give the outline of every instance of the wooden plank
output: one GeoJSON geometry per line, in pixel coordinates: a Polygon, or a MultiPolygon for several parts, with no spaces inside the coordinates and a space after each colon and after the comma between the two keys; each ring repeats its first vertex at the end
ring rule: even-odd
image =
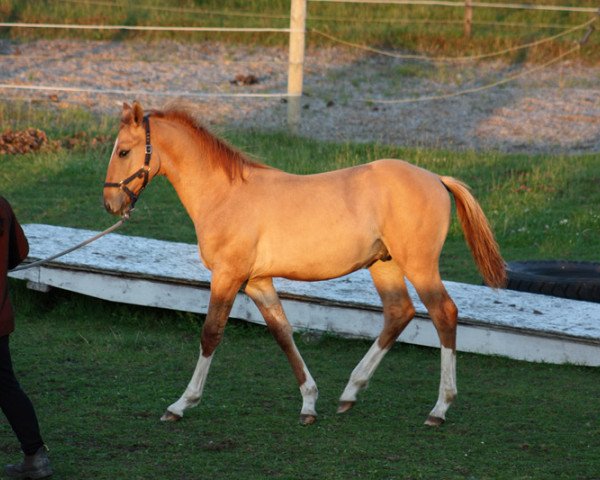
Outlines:
{"type": "MultiPolygon", "coordinates": [[[[210,273],[200,264],[196,245],[111,234],[84,248],[44,266],[12,273],[12,277],[25,279],[38,285],[48,285],[112,301],[201,313],[206,313],[209,295],[210,273]]],[[[600,304],[575,301],[511,291],[495,291],[483,286],[444,282],[460,311],[458,345],[460,351],[502,355],[523,360],[600,366],[600,304]]],[[[349,337],[376,338],[382,326],[381,303],[366,271],[359,271],[345,277],[324,282],[297,282],[277,278],[275,282],[293,328],[332,332],[349,337]]],[[[45,257],[92,236],[97,232],[44,225],[24,225],[31,247],[29,262],[45,257]]],[[[429,346],[438,346],[437,336],[424,308],[411,288],[418,315],[402,335],[400,341],[429,346]]],[[[232,317],[263,324],[260,314],[249,298],[240,292],[235,302],[232,317]]]]}

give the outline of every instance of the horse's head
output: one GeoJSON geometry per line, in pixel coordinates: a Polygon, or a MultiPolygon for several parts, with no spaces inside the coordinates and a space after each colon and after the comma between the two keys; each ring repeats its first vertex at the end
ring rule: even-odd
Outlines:
{"type": "Polygon", "coordinates": [[[133,207],[139,196],[149,181],[158,171],[158,160],[153,158],[150,140],[150,129],[148,117],[144,117],[143,107],[135,101],[131,107],[127,102],[123,106],[120,129],[111,156],[104,186],[104,204],[107,211],[116,215],[123,215],[128,213],[133,207]]]}

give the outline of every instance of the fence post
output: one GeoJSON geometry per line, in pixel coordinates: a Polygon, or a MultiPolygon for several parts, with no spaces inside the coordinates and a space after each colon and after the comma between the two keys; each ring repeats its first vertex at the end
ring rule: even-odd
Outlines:
{"type": "Polygon", "coordinates": [[[296,132],[300,122],[300,106],[303,87],[303,68],[305,48],[305,33],[307,4],[307,0],[291,0],[290,25],[289,54],[288,79],[288,109],[287,116],[288,126],[292,132],[296,132]]]}
{"type": "Polygon", "coordinates": [[[472,0],[465,0],[465,4],[464,27],[464,34],[466,38],[470,38],[472,31],[472,23],[473,13],[472,0]]]}

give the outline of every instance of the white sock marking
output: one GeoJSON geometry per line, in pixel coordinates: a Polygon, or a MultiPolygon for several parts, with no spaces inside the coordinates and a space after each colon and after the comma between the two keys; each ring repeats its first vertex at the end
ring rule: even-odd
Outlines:
{"type": "Polygon", "coordinates": [[[318,396],[318,391],[316,383],[305,365],[304,364],[303,369],[306,376],[306,380],[303,385],[300,386],[300,391],[303,398],[303,404],[301,414],[306,415],[316,415],[316,403],[318,396]]]}
{"type": "Polygon", "coordinates": [[[389,349],[382,349],[376,340],[362,359],[354,369],[346,386],[340,398],[340,402],[348,401],[355,402],[358,392],[366,387],[371,377],[381,361],[389,349]]]}
{"type": "Polygon", "coordinates": [[[200,354],[192,378],[182,396],[174,403],[168,407],[168,411],[177,415],[182,416],[186,409],[196,406],[200,401],[213,355],[205,358],[200,351],[200,354]]]}
{"type": "Polygon", "coordinates": [[[439,392],[437,403],[430,413],[430,416],[445,419],[445,414],[457,393],[456,378],[456,354],[454,350],[441,346],[441,372],[439,392]]]}

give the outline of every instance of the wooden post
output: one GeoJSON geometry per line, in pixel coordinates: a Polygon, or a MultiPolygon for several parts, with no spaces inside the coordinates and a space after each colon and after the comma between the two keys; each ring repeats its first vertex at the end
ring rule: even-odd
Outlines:
{"type": "Polygon", "coordinates": [[[307,4],[307,0],[291,0],[290,25],[289,54],[288,81],[288,126],[292,132],[296,132],[300,123],[300,113],[301,109],[300,105],[303,88],[303,69],[305,46],[305,33],[307,4]]]}
{"type": "Polygon", "coordinates": [[[464,28],[464,34],[466,38],[470,38],[472,33],[472,23],[473,13],[472,0],[465,0],[465,5],[464,28]]]}

